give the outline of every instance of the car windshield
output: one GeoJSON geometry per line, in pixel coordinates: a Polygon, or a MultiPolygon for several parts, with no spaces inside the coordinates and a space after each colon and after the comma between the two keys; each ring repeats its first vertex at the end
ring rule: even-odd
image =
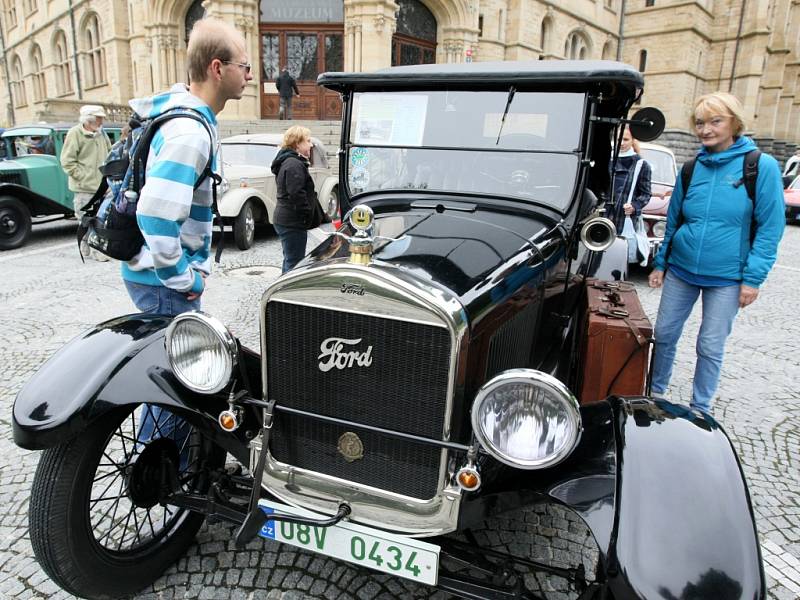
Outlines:
{"type": "Polygon", "coordinates": [[[651,180],[656,183],[674,186],[676,177],[675,172],[675,161],[672,155],[668,152],[663,151],[651,148],[641,148],[641,156],[650,164],[652,173],[651,180]]]}
{"type": "Polygon", "coordinates": [[[276,145],[241,143],[227,143],[223,142],[221,153],[223,161],[226,165],[238,166],[239,165],[252,165],[264,167],[269,167],[276,155],[278,149],[276,145]]]}
{"type": "Polygon", "coordinates": [[[347,163],[349,189],[352,195],[381,190],[421,190],[496,195],[548,204],[560,209],[565,208],[571,200],[579,163],[585,94],[567,93],[516,92],[508,91],[494,92],[443,91],[427,92],[360,93],[354,95],[347,163]]]}
{"type": "Polygon", "coordinates": [[[35,135],[20,135],[18,136],[5,136],[6,143],[10,145],[15,156],[36,155],[46,154],[49,155],[55,155],[55,149],[51,136],[35,135]]]}

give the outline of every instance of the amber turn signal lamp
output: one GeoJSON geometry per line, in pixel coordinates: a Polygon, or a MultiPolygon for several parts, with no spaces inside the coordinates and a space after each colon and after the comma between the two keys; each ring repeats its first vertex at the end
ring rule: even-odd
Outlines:
{"type": "Polygon", "coordinates": [[[234,412],[230,410],[226,410],[221,412],[218,418],[218,422],[221,428],[226,431],[229,432],[235,431],[239,426],[240,424],[239,420],[234,412]]]}
{"type": "Polygon", "coordinates": [[[457,482],[459,486],[466,491],[475,491],[480,487],[481,483],[480,475],[476,468],[467,466],[459,470],[457,474],[457,482]]]}

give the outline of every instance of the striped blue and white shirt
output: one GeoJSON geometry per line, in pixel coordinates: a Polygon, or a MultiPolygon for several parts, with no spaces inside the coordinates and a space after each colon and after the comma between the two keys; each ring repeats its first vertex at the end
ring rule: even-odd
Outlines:
{"type": "Polygon", "coordinates": [[[212,169],[219,174],[217,123],[214,113],[203,101],[190,93],[184,84],[176,84],[169,92],[148,98],[131,100],[130,105],[136,113],[143,117],[152,118],[177,107],[190,108],[200,113],[206,121],[213,134],[213,140],[202,124],[193,119],[177,117],[164,123],[154,135],[149,151],[144,185],[140,193],[137,210],[137,220],[146,242],[140,252],[130,261],[122,264],[122,275],[125,280],[145,285],[164,286],[180,292],[202,292],[204,285],[201,273],[209,274],[211,270],[210,253],[213,215],[212,179],[208,176],[196,190],[195,185],[207,165],[209,154],[213,152],[212,169]]]}

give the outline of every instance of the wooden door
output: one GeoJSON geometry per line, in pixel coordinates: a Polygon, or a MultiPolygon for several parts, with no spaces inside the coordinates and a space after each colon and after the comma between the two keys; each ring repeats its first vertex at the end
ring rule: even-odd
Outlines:
{"type": "Polygon", "coordinates": [[[293,119],[339,119],[341,115],[341,104],[338,94],[316,86],[317,75],[325,71],[341,71],[343,67],[343,33],[341,25],[316,25],[312,27],[305,25],[284,25],[280,31],[266,25],[262,26],[261,118],[278,118],[279,98],[274,83],[283,65],[288,65],[290,74],[295,78],[300,96],[293,98],[293,119]]]}

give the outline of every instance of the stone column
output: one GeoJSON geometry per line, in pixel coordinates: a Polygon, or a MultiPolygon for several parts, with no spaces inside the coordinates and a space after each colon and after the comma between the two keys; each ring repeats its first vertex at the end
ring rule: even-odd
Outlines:
{"type": "Polygon", "coordinates": [[[255,0],[206,0],[204,6],[208,16],[216,17],[233,24],[244,36],[248,56],[253,68],[254,79],[245,89],[242,99],[238,101],[229,101],[220,115],[221,119],[243,119],[260,118],[261,52],[261,42],[259,34],[259,2],[255,0]]]}
{"type": "Polygon", "coordinates": [[[346,38],[345,70],[360,71],[369,71],[390,66],[392,37],[396,29],[396,20],[395,15],[399,7],[394,0],[344,0],[344,14],[346,38]]]}

